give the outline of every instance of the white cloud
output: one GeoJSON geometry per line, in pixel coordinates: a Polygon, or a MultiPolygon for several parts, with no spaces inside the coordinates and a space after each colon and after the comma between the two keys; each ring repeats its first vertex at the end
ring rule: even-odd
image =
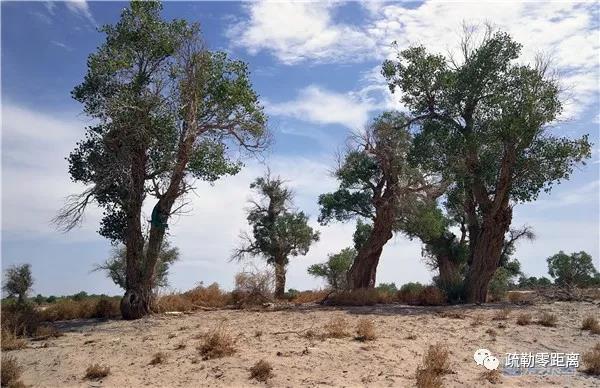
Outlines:
{"type": "Polygon", "coordinates": [[[283,62],[289,64],[297,63],[305,60],[329,62],[349,62],[358,61],[370,51],[374,49],[375,42],[355,27],[337,23],[333,20],[332,13],[335,7],[335,3],[325,2],[257,2],[245,6],[249,16],[249,20],[239,21],[231,26],[227,34],[233,45],[247,48],[249,52],[254,54],[261,50],[269,50],[283,62]]]}
{"type": "Polygon", "coordinates": [[[575,117],[589,107],[598,92],[598,57],[600,53],[600,42],[597,38],[596,3],[548,2],[471,2],[467,3],[427,1],[415,7],[389,2],[361,2],[367,15],[362,25],[352,25],[335,22],[334,15],[344,3],[331,2],[325,3],[282,3],[258,2],[247,5],[248,19],[233,25],[228,34],[233,46],[246,48],[251,54],[263,50],[271,53],[280,61],[286,64],[295,64],[301,62],[334,63],[369,61],[379,62],[393,55],[391,41],[397,41],[400,48],[416,44],[422,44],[432,51],[446,53],[457,48],[461,23],[478,24],[489,22],[511,34],[515,40],[523,44],[523,61],[532,61],[539,52],[551,55],[569,93],[565,94],[565,111],[562,118],[575,117]]]}
{"type": "Polygon", "coordinates": [[[94,18],[92,14],[87,1],[85,0],[70,0],[65,2],[66,7],[72,12],[80,15],[84,17],[90,21],[94,25],[98,25],[94,18]]]}
{"type": "Polygon", "coordinates": [[[51,40],[50,43],[56,46],[68,51],[72,51],[72,48],[64,43],[63,43],[59,41],[51,40]]]}
{"type": "MultiPolygon", "coordinates": [[[[83,187],[70,181],[67,172],[67,163],[65,158],[75,145],[76,141],[82,137],[86,123],[73,118],[64,118],[13,105],[5,101],[2,108],[2,232],[11,236],[44,237],[59,239],[66,238],[50,225],[50,221],[62,206],[67,195],[81,191],[83,187]]],[[[82,228],[69,235],[69,239],[96,239],[95,232],[100,215],[99,209],[91,207],[82,228]]]]}
{"type": "Polygon", "coordinates": [[[316,85],[310,85],[300,91],[295,99],[288,101],[279,103],[265,102],[266,111],[273,115],[289,116],[297,119],[319,124],[339,124],[351,129],[359,129],[363,127],[368,120],[370,111],[376,109],[376,105],[372,99],[366,94],[361,95],[358,93],[340,93],[327,90],[316,85]]]}

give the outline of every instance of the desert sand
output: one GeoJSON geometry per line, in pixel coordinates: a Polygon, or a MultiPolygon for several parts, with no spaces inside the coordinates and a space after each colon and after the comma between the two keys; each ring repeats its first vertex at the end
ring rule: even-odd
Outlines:
{"type": "MultiPolygon", "coordinates": [[[[199,311],[182,315],[156,315],[137,321],[99,321],[93,320],[62,322],[55,324],[65,333],[61,337],[40,341],[31,341],[26,349],[9,352],[23,365],[23,383],[37,387],[80,386],[131,387],[148,386],[171,387],[263,386],[284,387],[356,387],[361,386],[410,387],[415,385],[415,371],[429,345],[441,342],[448,345],[453,373],[443,376],[444,387],[480,387],[493,385],[479,378],[484,368],[473,361],[473,352],[483,346],[499,357],[503,366],[505,352],[568,352],[583,353],[600,341],[600,336],[579,329],[585,316],[600,316],[600,305],[587,302],[556,302],[526,306],[512,306],[507,320],[493,320],[494,314],[506,305],[427,307],[415,307],[399,305],[380,305],[368,307],[327,307],[316,305],[305,305],[267,311],[233,310],[199,311]],[[347,319],[349,331],[353,331],[361,318],[373,320],[377,336],[374,341],[360,342],[350,336],[342,338],[307,338],[306,332],[322,333],[327,322],[336,317],[347,319]],[[237,350],[234,355],[218,359],[203,360],[197,349],[202,335],[219,326],[225,328],[235,337],[237,350]],[[516,318],[523,310],[531,313],[534,320],[543,312],[552,312],[559,318],[556,327],[545,327],[534,323],[526,326],[516,325],[516,318]],[[273,365],[274,376],[267,384],[249,379],[249,368],[261,358],[273,365]],[[110,374],[98,382],[83,379],[86,368],[94,363],[110,366],[110,374]],[[166,354],[165,362],[155,365],[148,364],[157,351],[166,354]],[[472,325],[477,316],[482,319],[480,325],[472,325]]],[[[503,376],[500,386],[519,387],[599,387],[600,379],[578,372],[573,376],[503,376]]]]}

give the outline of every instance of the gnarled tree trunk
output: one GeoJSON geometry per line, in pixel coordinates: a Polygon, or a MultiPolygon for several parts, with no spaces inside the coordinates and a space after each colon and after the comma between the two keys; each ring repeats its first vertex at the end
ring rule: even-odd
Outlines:
{"type": "Polygon", "coordinates": [[[393,195],[389,194],[387,198],[384,198],[383,203],[377,210],[373,223],[373,229],[367,241],[361,246],[355,259],[348,273],[348,285],[350,289],[371,288],[375,288],[377,266],[384,246],[393,236],[393,228],[395,217],[395,205],[393,195]]]}

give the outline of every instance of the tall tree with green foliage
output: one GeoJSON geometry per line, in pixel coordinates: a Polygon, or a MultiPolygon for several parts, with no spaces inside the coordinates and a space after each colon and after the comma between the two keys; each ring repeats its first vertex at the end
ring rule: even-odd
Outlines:
{"type": "Polygon", "coordinates": [[[271,178],[269,174],[264,177],[259,177],[249,186],[259,194],[260,200],[252,202],[252,206],[248,211],[247,219],[252,228],[251,235],[243,234],[242,246],[235,250],[232,257],[240,261],[247,256],[260,256],[266,259],[267,263],[275,268],[275,297],[283,299],[285,291],[286,269],[290,257],[307,254],[312,243],[319,240],[319,233],[313,230],[308,224],[308,216],[301,211],[292,210],[293,192],[284,185],[284,181],[279,178],[271,178]]]}
{"type": "Polygon", "coordinates": [[[336,192],[319,195],[319,203],[321,210],[319,221],[324,225],[333,220],[346,221],[355,218],[361,220],[357,232],[364,241],[361,245],[348,275],[348,284],[351,289],[371,288],[375,286],[377,266],[384,246],[400,228],[403,218],[415,212],[419,205],[427,198],[437,198],[443,191],[443,186],[438,177],[425,174],[421,169],[411,166],[407,158],[411,148],[412,140],[408,127],[408,118],[401,114],[392,112],[387,112],[374,119],[361,136],[352,137],[352,143],[340,162],[335,174],[340,184],[336,192]]]}
{"type": "Polygon", "coordinates": [[[588,286],[595,283],[599,284],[600,276],[597,269],[594,267],[591,255],[584,251],[573,253],[569,255],[561,251],[547,259],[549,275],[553,278],[556,285],[568,288],[588,286]]]}
{"type": "MultiPolygon", "coordinates": [[[[127,251],[126,246],[122,245],[113,249],[111,256],[105,261],[94,268],[94,271],[104,271],[106,274],[116,285],[125,290],[126,288],[126,261],[127,251]]],[[[168,286],[168,275],[170,266],[179,259],[179,250],[175,247],[171,247],[169,241],[165,239],[163,242],[156,265],[152,287],[154,289],[168,286]]],[[[144,259],[148,245],[146,242],[144,245],[144,259]]]]}
{"type": "Polygon", "coordinates": [[[242,165],[228,158],[228,149],[233,145],[243,150],[260,151],[266,144],[266,118],[251,85],[246,63],[229,59],[224,52],[211,52],[205,47],[198,27],[182,20],[164,21],[160,14],[162,7],[159,2],[134,2],[122,12],[120,20],[116,24],[103,27],[106,39],[88,59],[88,70],[83,82],[73,90],[73,97],[84,105],[84,112],[95,122],[69,157],[69,172],[73,181],[86,185],[85,192],[71,197],[56,219],[57,223],[67,230],[78,225],[88,205],[93,202],[105,210],[99,233],[116,243],[121,242],[126,245],[126,291],[121,303],[122,316],[126,319],[137,319],[149,313],[152,296],[152,280],[170,218],[185,205],[185,195],[192,189],[195,180],[215,181],[224,175],[236,174],[242,165]],[[148,198],[154,199],[149,225],[142,221],[142,207],[148,198]]]}
{"type": "Polygon", "coordinates": [[[422,163],[444,175],[452,178],[453,189],[462,192],[460,203],[455,204],[464,212],[468,237],[469,252],[466,279],[466,300],[472,302],[485,302],[489,283],[499,265],[505,236],[512,222],[512,210],[515,204],[535,200],[541,191],[549,191],[554,184],[569,177],[574,167],[589,157],[591,148],[587,135],[577,139],[556,136],[549,129],[561,112],[558,80],[550,73],[547,62],[539,60],[532,66],[517,63],[521,48],[508,34],[487,28],[481,39],[472,31],[467,30],[461,43],[460,58],[431,54],[422,45],[399,51],[397,59],[384,61],[382,73],[387,78],[391,92],[400,91],[402,103],[408,108],[412,116],[410,123],[419,125],[419,130],[415,137],[415,147],[422,163]]]}
{"type": "Polygon", "coordinates": [[[4,275],[4,283],[2,288],[8,297],[17,298],[17,303],[22,306],[26,301],[27,296],[33,284],[33,278],[31,272],[31,264],[23,264],[21,265],[15,265],[6,269],[4,275]]]}

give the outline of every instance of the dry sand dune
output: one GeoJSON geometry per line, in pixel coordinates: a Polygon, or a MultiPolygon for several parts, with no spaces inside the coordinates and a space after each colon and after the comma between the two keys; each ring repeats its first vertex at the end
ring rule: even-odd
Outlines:
{"type": "MultiPolygon", "coordinates": [[[[340,308],[305,306],[275,311],[226,310],[196,312],[180,316],[157,315],[138,321],[83,321],[58,323],[66,335],[52,340],[31,342],[28,348],[10,352],[24,366],[23,383],[36,387],[79,386],[135,387],[142,386],[178,387],[257,386],[265,384],[249,378],[249,368],[261,358],[273,365],[274,377],[266,384],[275,387],[362,386],[411,387],[415,385],[415,371],[429,345],[441,342],[449,347],[452,373],[443,377],[444,386],[479,387],[492,385],[479,379],[482,369],[472,359],[475,349],[487,347],[503,361],[505,352],[586,352],[600,338],[580,329],[583,318],[591,315],[600,316],[600,307],[596,304],[581,302],[556,302],[524,307],[513,306],[507,320],[493,320],[501,305],[462,307],[429,308],[394,305],[340,308]],[[361,318],[370,318],[374,323],[377,337],[374,341],[360,342],[351,336],[342,338],[307,338],[306,331],[322,334],[324,326],[333,318],[344,318],[348,323],[349,331],[353,331],[361,318]],[[203,334],[219,326],[228,329],[235,338],[237,351],[234,355],[217,359],[203,360],[197,349],[203,334]],[[529,311],[535,319],[542,312],[551,312],[558,317],[557,327],[546,327],[535,324],[521,326],[516,324],[516,317],[523,311],[529,311]],[[110,366],[110,374],[99,382],[82,379],[87,367],[94,363],[110,366]],[[166,356],[162,364],[148,365],[156,352],[162,352],[166,356]],[[473,325],[478,316],[482,324],[473,325]]],[[[503,376],[501,386],[522,387],[599,387],[600,379],[579,373],[574,376],[538,376],[516,377],[503,376]]]]}

